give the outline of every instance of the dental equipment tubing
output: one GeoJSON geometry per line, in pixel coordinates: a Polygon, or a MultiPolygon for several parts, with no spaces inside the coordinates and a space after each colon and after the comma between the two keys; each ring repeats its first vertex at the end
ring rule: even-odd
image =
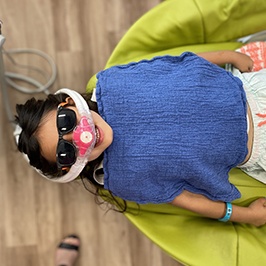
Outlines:
{"type": "Polygon", "coordinates": [[[3,46],[6,38],[2,34],[1,29],[2,23],[0,20],[0,81],[2,97],[2,101],[7,114],[8,119],[13,125],[14,116],[11,110],[8,96],[7,85],[8,85],[15,89],[19,91],[27,94],[42,93],[49,94],[49,89],[55,81],[57,75],[57,71],[56,66],[53,60],[48,55],[41,51],[34,49],[15,49],[4,51],[3,46]],[[17,64],[11,55],[15,54],[34,54],[41,57],[48,62],[51,69],[51,74],[48,79],[44,72],[39,69],[35,67],[26,66],[17,64]],[[10,59],[12,63],[18,66],[34,70],[41,73],[46,76],[47,82],[44,84],[32,78],[21,74],[10,72],[5,72],[4,61],[3,56],[4,54],[10,59]],[[29,88],[18,85],[14,80],[25,82],[33,86],[33,88],[29,88]]]}

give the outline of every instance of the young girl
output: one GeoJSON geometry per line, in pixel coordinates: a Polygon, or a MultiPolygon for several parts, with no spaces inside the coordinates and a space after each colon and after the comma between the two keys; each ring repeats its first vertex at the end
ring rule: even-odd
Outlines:
{"type": "Polygon", "coordinates": [[[246,55],[232,51],[221,51],[198,54],[186,53],[176,57],[165,56],[126,65],[112,67],[97,74],[98,82],[93,94],[86,100],[74,91],[63,89],[48,97],[45,101],[30,99],[23,105],[17,105],[17,122],[22,130],[19,137],[18,149],[27,155],[31,165],[38,169],[45,176],[57,182],[68,182],[74,180],[78,175],[85,176],[95,184],[100,185],[122,199],[141,203],[170,203],[208,217],[225,221],[241,222],[260,226],[266,223],[266,198],[260,198],[247,207],[234,206],[230,202],[242,196],[237,188],[228,181],[228,172],[235,167],[240,167],[254,177],[265,182],[262,160],[264,156],[262,148],[264,129],[264,115],[261,100],[263,87],[259,84],[260,97],[251,84],[254,80],[249,75],[253,65],[253,61],[246,55]],[[218,66],[229,62],[239,69],[238,78],[218,66]]]}

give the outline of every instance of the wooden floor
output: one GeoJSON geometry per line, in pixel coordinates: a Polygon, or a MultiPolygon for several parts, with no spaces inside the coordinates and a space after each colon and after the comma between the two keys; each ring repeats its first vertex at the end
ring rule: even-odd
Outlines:
{"type": "MultiPolygon", "coordinates": [[[[122,215],[111,211],[107,213],[96,204],[93,197],[79,183],[60,185],[51,183],[41,178],[35,171],[31,169],[16,148],[12,135],[13,129],[8,122],[3,106],[1,106],[0,121],[0,214],[0,265],[7,266],[53,266],[55,247],[61,238],[70,233],[77,233],[82,239],[81,255],[77,264],[79,266],[173,266],[180,265],[165,254],[144,236],[122,215]]],[[[83,92],[89,78],[98,71],[102,69],[115,46],[125,32],[140,16],[160,2],[160,0],[55,0],[0,0],[0,18],[3,22],[2,34],[6,37],[5,49],[18,48],[33,48],[38,49],[50,55],[56,62],[58,69],[58,75],[55,85],[51,88],[52,93],[60,87],[67,87],[83,92]]],[[[12,106],[17,102],[23,103],[29,96],[10,89],[9,93],[12,106]]],[[[38,59],[31,59],[27,56],[21,56],[20,60],[26,64],[34,62],[38,59]]],[[[13,71],[11,63],[7,60],[6,68],[13,71]]]]}

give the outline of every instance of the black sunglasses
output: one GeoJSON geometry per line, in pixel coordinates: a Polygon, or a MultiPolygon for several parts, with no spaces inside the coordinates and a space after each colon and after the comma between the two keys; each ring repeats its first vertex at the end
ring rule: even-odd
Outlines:
{"type": "Polygon", "coordinates": [[[76,126],[77,121],[76,114],[73,110],[66,108],[62,107],[67,103],[63,103],[58,106],[57,115],[57,120],[56,120],[59,137],[56,154],[57,160],[57,167],[60,169],[69,167],[75,163],[76,161],[76,156],[77,150],[75,146],[70,142],[66,140],[63,139],[63,136],[73,131],[76,126]]]}

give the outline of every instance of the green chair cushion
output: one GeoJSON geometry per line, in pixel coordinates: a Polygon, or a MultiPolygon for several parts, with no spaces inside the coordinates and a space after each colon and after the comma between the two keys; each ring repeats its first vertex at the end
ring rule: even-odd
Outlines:
{"type": "MultiPolygon", "coordinates": [[[[185,51],[199,52],[229,49],[234,50],[242,45],[237,39],[244,36],[261,31],[266,29],[266,1],[256,0],[225,0],[221,1],[205,0],[166,0],[148,12],[133,25],[118,44],[107,62],[106,67],[151,58],[155,56],[168,54],[173,55],[178,55],[185,51]]],[[[264,265],[266,261],[266,225],[259,228],[245,224],[224,223],[214,220],[200,217],[193,213],[167,204],[155,205],[149,204],[139,206],[132,202],[128,202],[128,210],[125,214],[129,220],[154,242],[174,258],[185,265],[245,266],[256,265],[264,265]]],[[[242,197],[234,203],[245,207],[256,198],[266,196],[266,186],[248,176],[238,169],[233,169],[230,173],[230,180],[242,192],[242,197]]],[[[95,75],[88,83],[86,91],[90,91],[95,87],[96,81],[95,75]]]]}

